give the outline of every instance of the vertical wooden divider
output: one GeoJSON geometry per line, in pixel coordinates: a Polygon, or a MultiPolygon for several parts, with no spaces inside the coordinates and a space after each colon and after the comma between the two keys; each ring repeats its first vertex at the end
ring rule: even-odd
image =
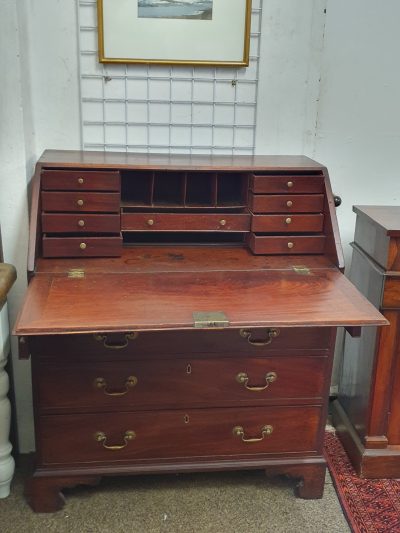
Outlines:
{"type": "Polygon", "coordinates": [[[155,180],[155,174],[154,170],[151,174],[150,191],[149,205],[153,205],[154,194],[155,180]]]}
{"type": "Polygon", "coordinates": [[[187,184],[187,172],[184,172],[183,174],[183,178],[181,186],[182,200],[183,206],[187,207],[186,206],[186,202],[187,184]]]}
{"type": "Polygon", "coordinates": [[[218,174],[216,173],[215,172],[212,176],[212,195],[211,202],[213,207],[216,207],[217,205],[218,184],[218,174]]]}

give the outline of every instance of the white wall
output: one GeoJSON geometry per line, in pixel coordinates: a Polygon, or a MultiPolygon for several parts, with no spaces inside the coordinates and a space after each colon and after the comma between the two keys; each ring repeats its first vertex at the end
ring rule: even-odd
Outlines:
{"type": "Polygon", "coordinates": [[[339,223],[347,264],[350,260],[350,249],[347,244],[353,239],[355,216],[352,212],[352,206],[365,204],[400,205],[400,174],[398,161],[400,149],[400,33],[399,29],[400,13],[400,2],[396,0],[377,1],[371,0],[328,0],[321,78],[321,86],[314,154],[316,159],[325,163],[330,171],[333,190],[342,197],[343,203],[338,210],[339,223]]]}
{"type": "MultiPolygon", "coordinates": [[[[398,57],[400,50],[400,34],[396,26],[400,18],[400,3],[396,0],[381,2],[370,0],[311,0],[305,3],[294,0],[269,0],[264,2],[263,10],[256,141],[257,153],[303,153],[314,157],[329,168],[334,191],[343,197],[343,204],[338,210],[339,222],[347,257],[349,256],[347,244],[352,238],[355,223],[350,207],[356,203],[400,203],[400,181],[397,176],[397,153],[400,147],[400,121],[398,99],[400,80],[398,57]]],[[[0,214],[6,259],[17,266],[19,280],[11,295],[9,306],[12,324],[25,287],[27,224],[26,180],[32,170],[33,163],[45,148],[80,148],[80,132],[76,2],[57,0],[3,0],[0,7],[0,24],[1,74],[4,78],[0,87],[0,158],[0,214]]],[[[28,362],[18,362],[14,350],[20,444],[23,452],[33,448],[28,362]]]]}

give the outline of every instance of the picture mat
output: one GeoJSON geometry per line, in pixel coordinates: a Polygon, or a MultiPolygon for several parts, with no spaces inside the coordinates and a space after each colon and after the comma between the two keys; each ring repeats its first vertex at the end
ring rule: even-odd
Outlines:
{"type": "Polygon", "coordinates": [[[246,0],[213,0],[213,20],[138,18],[138,6],[136,0],[103,0],[103,17],[104,57],[111,59],[143,60],[156,61],[239,62],[243,62],[246,18],[246,0]]]}

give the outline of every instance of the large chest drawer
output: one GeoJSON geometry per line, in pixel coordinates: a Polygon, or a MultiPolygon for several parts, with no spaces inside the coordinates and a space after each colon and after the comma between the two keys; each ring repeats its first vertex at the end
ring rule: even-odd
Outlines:
{"type": "Polygon", "coordinates": [[[230,456],[234,454],[236,458],[254,455],[312,453],[317,451],[321,408],[304,406],[302,407],[240,408],[151,411],[115,414],[42,416],[38,420],[39,459],[42,464],[113,463],[149,460],[153,461],[177,458],[230,456]]]}
{"type": "Polygon", "coordinates": [[[165,359],[153,361],[137,360],[130,362],[112,362],[77,365],[65,365],[43,364],[39,366],[35,380],[39,398],[41,413],[71,410],[87,411],[106,410],[122,410],[156,408],[164,409],[177,407],[216,406],[227,406],[237,404],[253,404],[268,403],[285,400],[286,402],[314,400],[321,401],[324,389],[324,373],[326,357],[304,357],[236,358],[216,359],[200,359],[192,358],[172,360],[165,359]]]}
{"type": "Polygon", "coordinates": [[[331,348],[335,329],[328,327],[304,328],[280,328],[278,336],[270,338],[266,328],[257,328],[242,330],[229,329],[214,331],[206,330],[141,332],[137,334],[131,332],[119,333],[60,335],[49,335],[29,338],[29,345],[32,355],[40,358],[63,361],[72,361],[127,360],[134,358],[142,359],[143,357],[156,359],[172,354],[174,358],[186,358],[188,354],[205,355],[212,353],[225,354],[231,356],[262,357],[268,355],[279,355],[283,353],[301,355],[326,355],[331,348]],[[247,336],[248,331],[251,335],[247,336]]]}

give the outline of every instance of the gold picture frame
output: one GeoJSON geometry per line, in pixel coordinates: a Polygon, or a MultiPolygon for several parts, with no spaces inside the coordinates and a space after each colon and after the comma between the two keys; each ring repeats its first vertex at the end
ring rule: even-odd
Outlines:
{"type": "Polygon", "coordinates": [[[139,17],[139,0],[97,0],[98,34],[98,55],[100,63],[177,65],[240,67],[249,66],[251,13],[251,0],[212,0],[213,20],[190,20],[186,17],[161,17],[157,18],[139,17]],[[201,57],[203,49],[205,57],[201,57]],[[225,39],[219,39],[222,34],[225,39]]]}

